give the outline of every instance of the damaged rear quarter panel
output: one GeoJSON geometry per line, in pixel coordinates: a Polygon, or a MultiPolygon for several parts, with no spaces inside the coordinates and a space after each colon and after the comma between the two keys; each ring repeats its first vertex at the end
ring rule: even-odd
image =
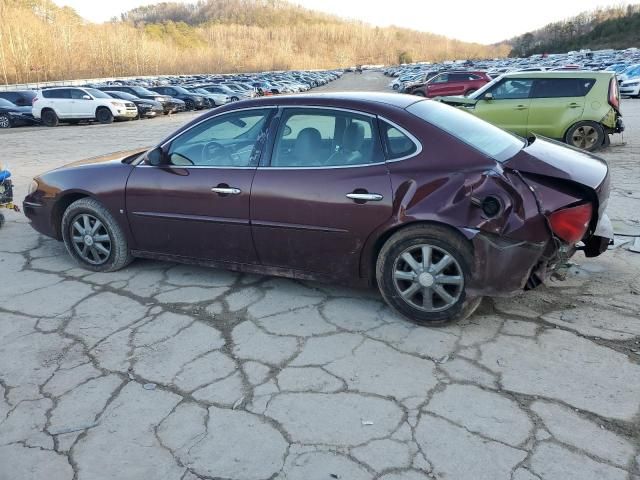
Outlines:
{"type": "MultiPolygon", "coordinates": [[[[472,242],[475,256],[474,279],[470,288],[478,294],[492,294],[509,293],[522,289],[550,239],[550,233],[531,190],[513,171],[502,168],[501,164],[466,145],[451,142],[445,133],[428,126],[422,128],[423,154],[410,159],[388,163],[394,198],[393,217],[372,235],[373,239],[384,238],[386,232],[392,231],[401,226],[417,222],[436,222],[454,227],[472,242]],[[493,217],[486,216],[481,207],[481,201],[489,196],[497,198],[501,205],[500,213],[493,217]]],[[[377,254],[375,241],[369,241],[365,251],[365,258],[372,259],[377,254]]]]}

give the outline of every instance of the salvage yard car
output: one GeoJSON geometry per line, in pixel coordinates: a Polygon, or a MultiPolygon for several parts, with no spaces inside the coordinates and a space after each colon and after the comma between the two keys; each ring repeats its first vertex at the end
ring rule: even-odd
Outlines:
{"type": "Polygon", "coordinates": [[[442,97],[437,100],[455,106],[460,106],[476,116],[521,136],[539,135],[563,141],[572,146],[586,150],[592,151],[609,144],[609,134],[619,133],[624,130],[620,108],[620,95],[616,75],[611,72],[520,72],[503,75],[467,98],[455,97],[442,97]]]}
{"type": "Polygon", "coordinates": [[[493,79],[485,72],[481,71],[451,71],[438,74],[429,79],[426,83],[416,85],[406,89],[406,93],[430,98],[439,96],[458,95],[469,96],[488,83],[493,79]]]}
{"type": "Polygon", "coordinates": [[[37,122],[32,115],[31,107],[23,106],[18,106],[11,102],[0,97],[0,128],[10,128],[16,126],[36,124],[37,122]]]}
{"type": "Polygon", "coordinates": [[[89,271],[109,272],[121,269],[137,257],[193,263],[240,271],[378,287],[388,304],[414,322],[425,325],[439,324],[472,314],[483,296],[510,295],[536,286],[581,248],[588,257],[603,254],[612,236],[605,210],[610,189],[607,163],[598,158],[546,139],[522,139],[456,108],[408,95],[373,93],[348,93],[320,95],[295,95],[234,102],[193,120],[154,147],[89,159],[35,177],[22,206],[34,229],[63,242],[72,258],[89,271]]]}
{"type": "Polygon", "coordinates": [[[104,124],[112,123],[116,119],[132,119],[138,116],[138,111],[134,103],[127,101],[116,99],[101,91],[92,88],[66,87],[59,87],[39,90],[33,100],[32,115],[37,120],[41,120],[43,124],[49,127],[56,127],[61,120],[73,123],[83,120],[95,120],[104,124]]]}

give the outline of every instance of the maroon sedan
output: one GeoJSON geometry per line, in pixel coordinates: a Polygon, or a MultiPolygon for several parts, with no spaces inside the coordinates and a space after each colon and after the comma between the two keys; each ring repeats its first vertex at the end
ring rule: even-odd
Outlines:
{"type": "Polygon", "coordinates": [[[197,118],[152,148],[79,162],[36,177],[24,202],[24,210],[36,230],[64,242],[71,257],[92,271],[113,271],[124,267],[137,257],[193,263],[241,271],[361,285],[377,285],[386,301],[409,319],[424,324],[438,324],[471,314],[483,295],[506,295],[539,285],[551,270],[582,248],[589,257],[605,251],[612,233],[604,210],[610,190],[607,163],[593,156],[544,139],[516,137],[458,109],[410,95],[355,93],[349,94],[287,96],[234,103],[197,118]]]}

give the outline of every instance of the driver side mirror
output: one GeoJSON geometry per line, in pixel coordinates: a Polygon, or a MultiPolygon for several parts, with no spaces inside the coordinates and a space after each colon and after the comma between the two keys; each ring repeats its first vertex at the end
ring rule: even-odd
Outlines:
{"type": "Polygon", "coordinates": [[[82,96],[82,99],[85,100],[92,100],[92,97],[88,95],[87,96],[86,94],[82,96]]]}
{"type": "Polygon", "coordinates": [[[156,147],[148,152],[146,156],[146,163],[152,166],[159,166],[164,165],[168,163],[168,159],[161,147],[156,147]]]}
{"type": "Polygon", "coordinates": [[[493,94],[490,92],[488,92],[484,94],[483,99],[487,101],[490,101],[494,99],[493,94]]]}

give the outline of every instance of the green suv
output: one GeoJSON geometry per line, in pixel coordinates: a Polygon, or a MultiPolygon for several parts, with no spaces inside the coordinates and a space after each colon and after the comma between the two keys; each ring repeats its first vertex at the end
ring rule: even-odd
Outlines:
{"type": "Polygon", "coordinates": [[[564,141],[569,145],[590,151],[609,144],[609,134],[622,132],[624,128],[620,112],[620,98],[616,76],[613,72],[565,71],[561,72],[521,72],[505,74],[480,89],[468,97],[439,97],[438,101],[466,109],[471,113],[502,128],[525,137],[536,134],[564,141]]]}

